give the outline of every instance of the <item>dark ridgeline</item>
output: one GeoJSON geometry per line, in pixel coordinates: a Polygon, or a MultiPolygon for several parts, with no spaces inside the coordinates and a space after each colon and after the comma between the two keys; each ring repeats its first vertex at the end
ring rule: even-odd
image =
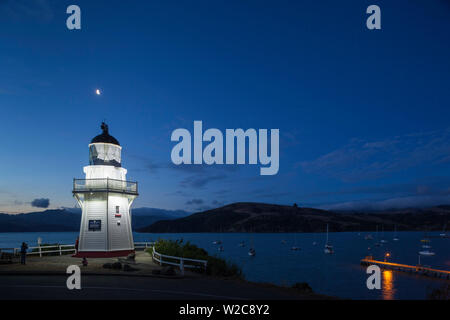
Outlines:
{"type": "MultiPolygon", "coordinates": [[[[0,213],[0,232],[64,232],[73,231],[77,232],[80,230],[81,214],[81,209],[56,209],[54,210],[47,210],[39,212],[16,214],[4,214],[0,213]]],[[[133,230],[149,225],[157,221],[162,220],[172,219],[187,215],[190,213],[180,210],[168,210],[152,208],[138,208],[132,210],[132,226],[133,230]]]]}
{"type": "Polygon", "coordinates": [[[397,210],[389,210],[380,212],[337,212],[294,206],[288,206],[258,203],[235,203],[223,207],[193,214],[189,216],[168,221],[166,220],[158,221],[146,227],[136,230],[140,232],[164,233],[191,232],[310,232],[325,232],[325,225],[329,224],[330,232],[357,231],[374,231],[376,225],[383,225],[385,231],[393,231],[396,224],[397,231],[432,230],[440,231],[445,223],[450,221],[450,206],[440,206],[421,209],[413,208],[397,210]]]}

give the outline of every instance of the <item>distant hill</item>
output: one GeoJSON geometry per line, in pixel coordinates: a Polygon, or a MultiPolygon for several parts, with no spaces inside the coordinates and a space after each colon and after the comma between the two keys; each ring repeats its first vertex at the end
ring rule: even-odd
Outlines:
{"type": "MultiPolygon", "coordinates": [[[[41,212],[37,212],[17,214],[6,214],[0,213],[0,232],[51,232],[80,231],[81,213],[81,209],[77,208],[63,208],[65,209],[46,210],[41,212]]],[[[152,224],[157,221],[162,220],[168,220],[184,216],[191,214],[181,210],[173,210],[175,211],[153,208],[138,208],[132,210],[132,229],[134,230],[152,224]]]]}
{"type": "Polygon", "coordinates": [[[441,230],[446,222],[450,222],[450,206],[441,206],[423,209],[412,208],[399,210],[392,210],[388,212],[335,212],[317,209],[259,203],[235,203],[223,207],[193,214],[186,217],[170,220],[164,220],[158,221],[144,228],[137,229],[141,232],[162,233],[201,232],[323,232],[328,222],[331,232],[354,231],[375,231],[376,225],[383,226],[386,231],[393,230],[395,224],[398,230],[441,230]]]}

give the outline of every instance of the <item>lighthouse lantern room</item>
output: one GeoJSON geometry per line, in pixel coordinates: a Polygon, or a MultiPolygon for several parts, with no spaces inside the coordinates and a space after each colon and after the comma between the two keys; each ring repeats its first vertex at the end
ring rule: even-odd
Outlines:
{"type": "Polygon", "coordinates": [[[103,133],[93,138],[89,146],[89,165],[84,167],[85,179],[74,179],[73,186],[73,194],[81,208],[82,212],[78,249],[74,257],[89,257],[93,258],[126,256],[134,251],[134,245],[131,224],[131,206],[134,200],[138,195],[137,182],[126,181],[127,170],[121,166],[121,147],[118,141],[109,134],[107,124],[103,122],[101,126],[103,133]]]}

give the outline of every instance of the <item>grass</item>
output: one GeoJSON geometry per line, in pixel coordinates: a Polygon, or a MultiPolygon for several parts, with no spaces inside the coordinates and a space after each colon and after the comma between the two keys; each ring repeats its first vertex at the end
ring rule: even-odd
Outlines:
{"type": "MultiPolygon", "coordinates": [[[[179,257],[202,260],[206,260],[207,262],[206,274],[215,276],[219,276],[239,278],[243,278],[242,272],[241,268],[234,263],[225,260],[216,256],[210,256],[207,251],[194,245],[189,242],[183,243],[183,241],[175,240],[177,241],[169,240],[158,240],[155,244],[155,250],[161,254],[179,257]]],[[[151,254],[153,249],[150,248],[146,251],[151,254]]],[[[164,258],[164,260],[169,260],[171,259],[164,258]]],[[[202,270],[200,269],[191,269],[194,270],[202,270]]]]}

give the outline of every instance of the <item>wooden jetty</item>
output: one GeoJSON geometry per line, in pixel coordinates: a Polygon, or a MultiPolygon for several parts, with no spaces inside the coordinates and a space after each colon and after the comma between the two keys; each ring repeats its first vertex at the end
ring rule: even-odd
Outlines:
{"type": "Polygon", "coordinates": [[[367,266],[372,265],[376,265],[383,269],[387,269],[409,273],[438,278],[450,280],[450,271],[436,269],[419,265],[414,266],[410,265],[382,261],[374,260],[372,256],[368,256],[361,260],[361,265],[367,266]]]}

